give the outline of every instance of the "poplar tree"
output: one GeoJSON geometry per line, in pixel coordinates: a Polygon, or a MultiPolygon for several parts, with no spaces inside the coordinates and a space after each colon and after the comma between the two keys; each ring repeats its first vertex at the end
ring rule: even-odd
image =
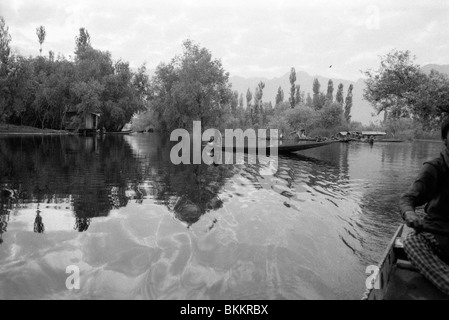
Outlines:
{"type": "Polygon", "coordinates": [[[312,96],[311,98],[309,91],[307,94],[306,102],[306,106],[313,108],[311,107],[313,107],[313,103],[312,96]]]}
{"type": "Polygon", "coordinates": [[[352,99],[353,93],[352,95],[353,85],[351,84],[348,89],[348,90],[345,103],[345,108],[344,115],[347,122],[349,123],[351,118],[350,111],[351,113],[352,103],[352,99]]]}
{"type": "Polygon", "coordinates": [[[44,26],[40,26],[36,28],[36,33],[38,37],[38,40],[40,45],[40,49],[39,51],[41,56],[42,50],[42,45],[45,40],[46,35],[46,31],[44,26]]]}
{"type": "Polygon", "coordinates": [[[295,68],[292,67],[291,70],[289,79],[290,81],[291,86],[290,93],[290,99],[289,99],[291,107],[292,109],[295,105],[295,95],[296,89],[295,85],[296,77],[296,73],[295,68]]]}
{"type": "Polygon", "coordinates": [[[301,101],[300,85],[296,85],[295,100],[295,104],[299,104],[301,101]]]}
{"type": "Polygon", "coordinates": [[[246,96],[247,105],[247,109],[251,107],[251,101],[253,97],[253,96],[249,88],[248,88],[246,96]]]}
{"type": "Polygon", "coordinates": [[[243,93],[241,93],[239,99],[239,107],[243,108],[243,93]]]}
{"type": "Polygon", "coordinates": [[[318,79],[316,78],[315,77],[313,84],[313,95],[312,104],[314,109],[316,110],[320,110],[324,105],[323,99],[322,98],[322,94],[320,91],[320,86],[321,86],[318,79]]]}
{"type": "Polygon", "coordinates": [[[340,104],[341,105],[345,104],[344,103],[343,90],[343,85],[341,82],[338,86],[338,90],[336,96],[336,102],[340,104]]]}
{"type": "Polygon", "coordinates": [[[278,105],[284,101],[284,93],[282,88],[280,87],[279,86],[275,100],[275,105],[278,105]]]}
{"type": "Polygon", "coordinates": [[[333,89],[334,91],[333,85],[333,81],[331,79],[328,81],[328,85],[326,97],[326,103],[327,105],[331,105],[333,102],[333,89]]]}

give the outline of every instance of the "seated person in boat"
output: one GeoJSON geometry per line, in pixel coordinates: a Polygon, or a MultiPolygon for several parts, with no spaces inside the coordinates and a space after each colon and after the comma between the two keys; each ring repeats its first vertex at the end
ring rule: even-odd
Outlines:
{"type": "Polygon", "coordinates": [[[449,148],[448,144],[449,136],[449,117],[442,123],[441,132],[445,147],[440,156],[424,164],[417,178],[400,200],[400,208],[402,216],[408,226],[414,228],[415,232],[410,233],[404,242],[404,249],[408,257],[418,270],[439,289],[449,296],[449,236],[445,235],[430,233],[431,229],[449,232],[449,148]],[[422,220],[415,212],[415,207],[425,205],[425,210],[426,216],[422,220]]]}

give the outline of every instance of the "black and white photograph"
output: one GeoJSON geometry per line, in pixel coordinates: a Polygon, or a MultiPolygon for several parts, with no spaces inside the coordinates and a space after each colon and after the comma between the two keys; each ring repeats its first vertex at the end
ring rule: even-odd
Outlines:
{"type": "Polygon", "coordinates": [[[0,0],[0,300],[130,300],[165,301],[164,310],[178,317],[280,317],[279,301],[289,303],[306,300],[449,300],[449,2],[445,0],[316,0],[130,0],[0,0]]]}

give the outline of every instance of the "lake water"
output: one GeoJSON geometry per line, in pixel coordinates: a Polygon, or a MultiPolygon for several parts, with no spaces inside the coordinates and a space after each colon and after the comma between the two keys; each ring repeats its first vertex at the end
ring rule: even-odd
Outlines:
{"type": "Polygon", "coordinates": [[[279,157],[277,173],[272,176],[262,174],[267,169],[265,164],[221,165],[173,165],[170,160],[170,141],[155,134],[136,134],[128,136],[84,137],[70,136],[25,137],[0,137],[0,187],[15,190],[15,199],[1,198],[0,225],[0,299],[230,299],[359,299],[365,289],[365,268],[377,262],[401,221],[397,205],[398,197],[412,182],[425,160],[436,157],[443,147],[441,142],[350,144],[339,143],[279,157]],[[67,290],[66,282],[74,267],[80,269],[80,289],[67,290]]]}

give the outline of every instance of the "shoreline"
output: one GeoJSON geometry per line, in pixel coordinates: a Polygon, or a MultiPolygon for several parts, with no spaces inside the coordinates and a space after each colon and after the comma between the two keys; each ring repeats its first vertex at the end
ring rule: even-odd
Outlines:
{"type": "Polygon", "coordinates": [[[21,126],[9,124],[0,124],[0,136],[26,135],[28,136],[33,135],[75,135],[78,133],[71,132],[64,130],[46,129],[42,129],[33,127],[25,126],[21,126]]]}
{"type": "Polygon", "coordinates": [[[65,132],[0,132],[0,136],[17,136],[24,135],[28,136],[37,135],[79,135],[75,133],[65,132]]]}
{"type": "Polygon", "coordinates": [[[442,140],[440,139],[415,139],[412,141],[427,142],[442,142],[442,140]]]}

